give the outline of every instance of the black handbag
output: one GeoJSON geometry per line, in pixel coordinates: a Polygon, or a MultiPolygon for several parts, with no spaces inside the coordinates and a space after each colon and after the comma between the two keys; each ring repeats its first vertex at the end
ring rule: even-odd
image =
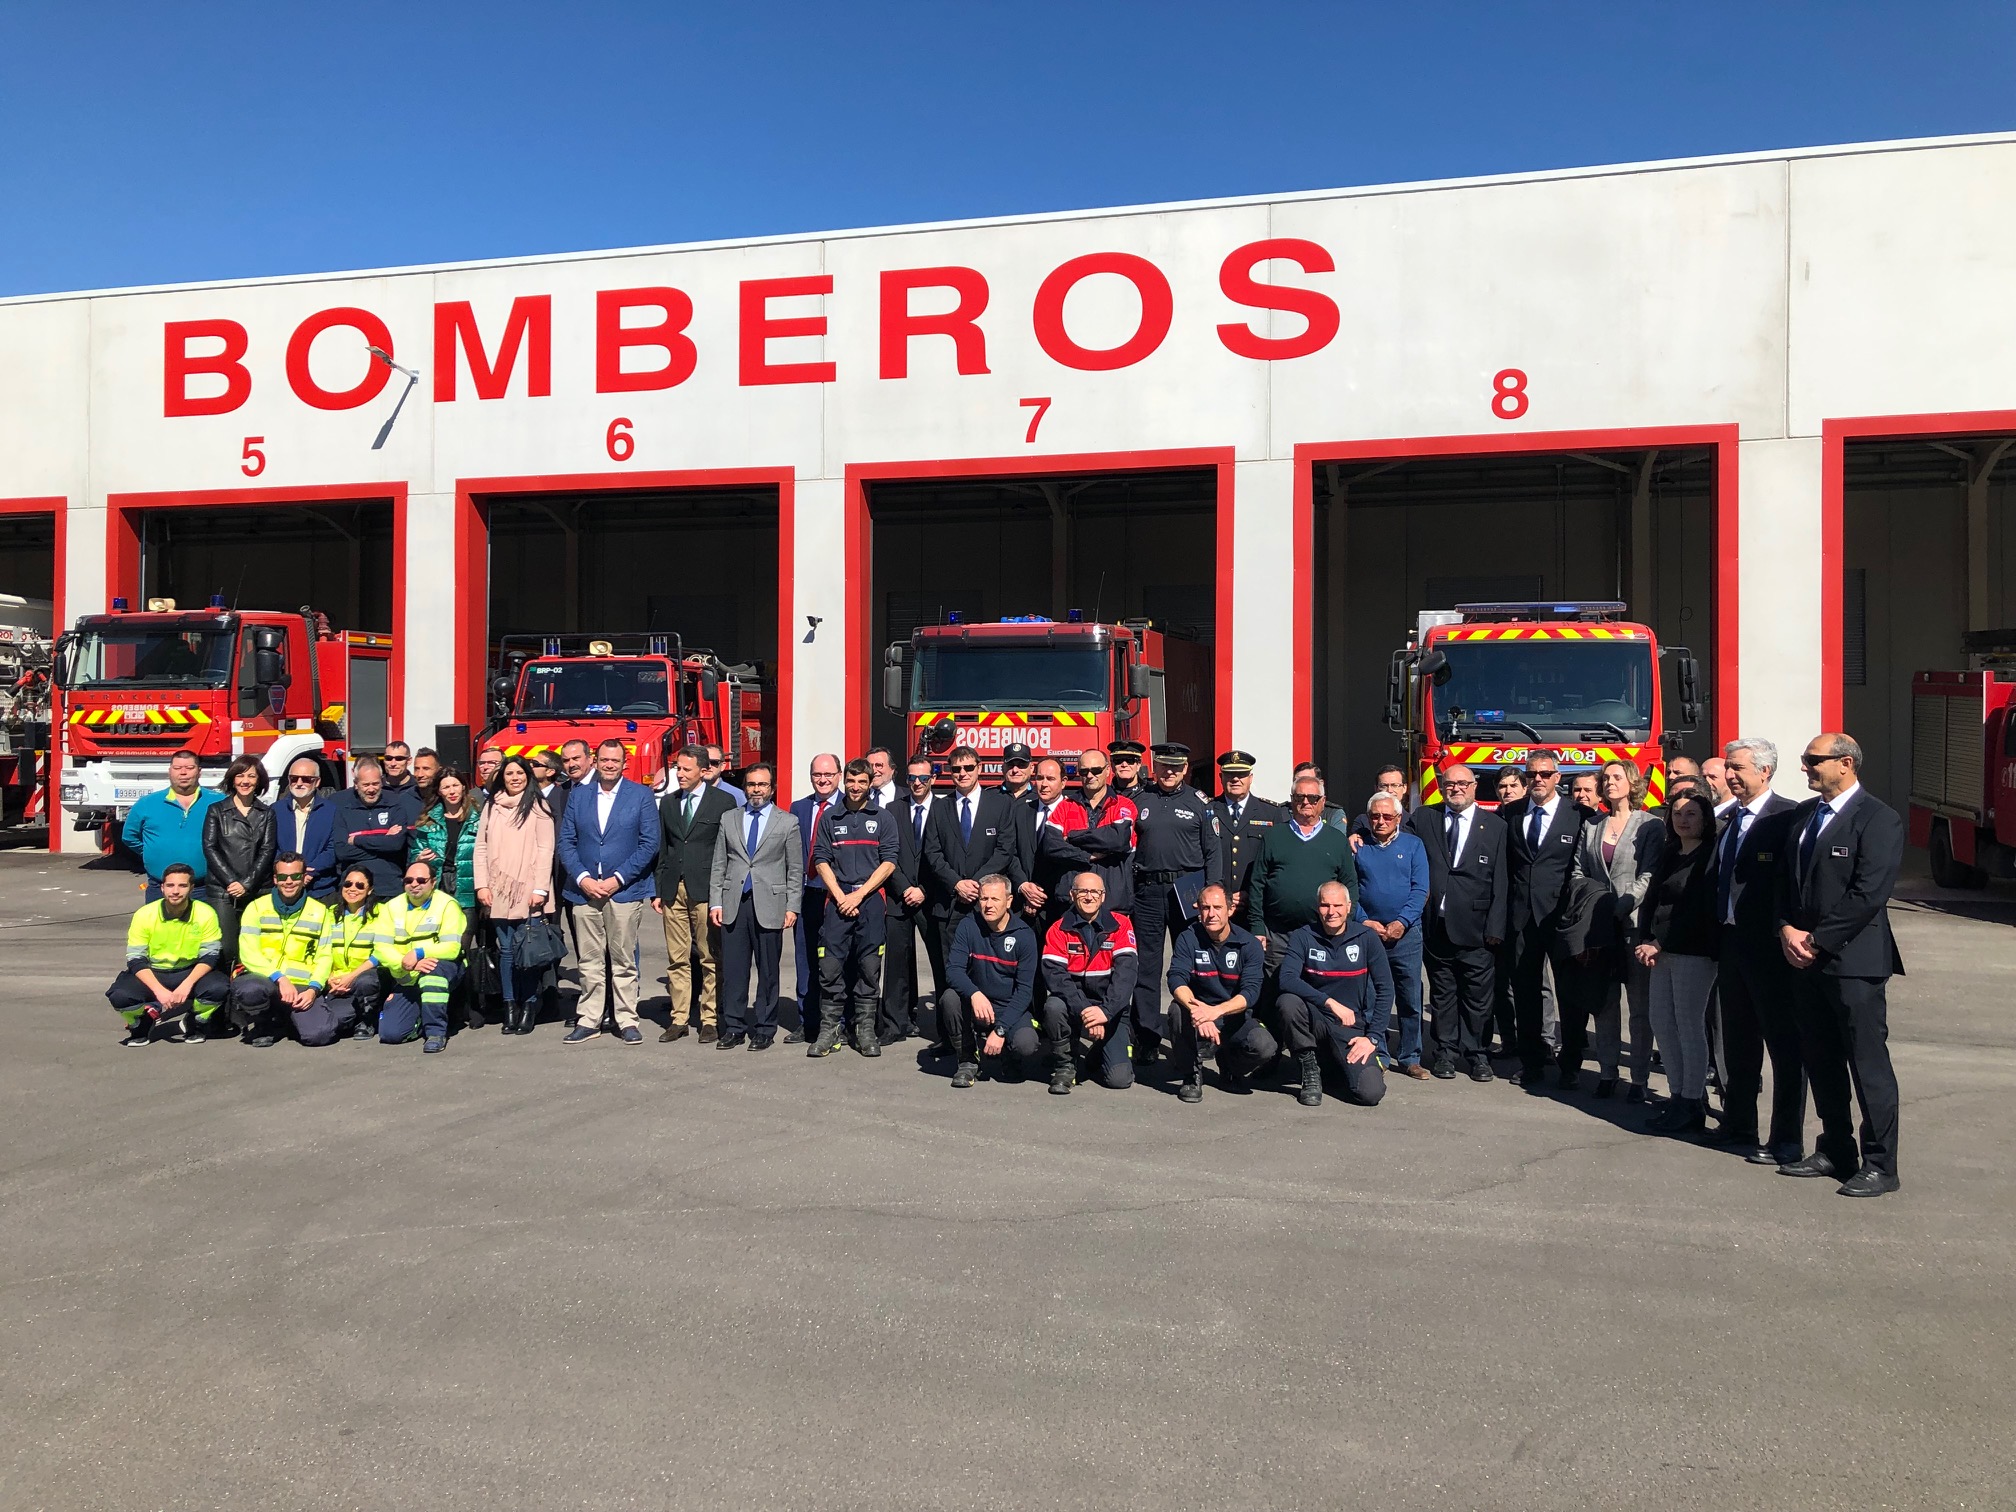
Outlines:
{"type": "Polygon", "coordinates": [[[520,932],[513,953],[515,967],[526,971],[543,970],[556,964],[565,956],[566,946],[563,936],[551,919],[543,915],[535,915],[527,920],[520,932]]]}

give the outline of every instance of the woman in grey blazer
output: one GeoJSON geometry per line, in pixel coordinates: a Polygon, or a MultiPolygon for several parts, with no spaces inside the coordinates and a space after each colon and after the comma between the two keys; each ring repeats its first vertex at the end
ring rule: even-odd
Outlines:
{"type": "Polygon", "coordinates": [[[1563,1017],[1562,1077],[1570,1086],[1587,1048],[1586,1015],[1593,1010],[1599,1079],[1596,1096],[1613,1095],[1619,1074],[1621,1010],[1628,1007],[1631,1081],[1629,1101],[1643,1102],[1647,1096],[1652,1050],[1648,970],[1634,956],[1637,911],[1657,869],[1667,836],[1665,823],[1641,809],[1647,788],[1645,774],[1634,763],[1612,760],[1599,772],[1599,790],[1606,810],[1584,824],[1572,874],[1594,888],[1587,950],[1577,961],[1588,973],[1581,1005],[1563,1017]]]}

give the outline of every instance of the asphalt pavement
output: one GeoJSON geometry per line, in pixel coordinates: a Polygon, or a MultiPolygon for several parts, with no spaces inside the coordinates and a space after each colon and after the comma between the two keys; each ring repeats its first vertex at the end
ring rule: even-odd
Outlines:
{"type": "Polygon", "coordinates": [[[1892,1044],[1904,1093],[1900,1195],[1859,1202],[1707,1149],[1639,1134],[1641,1109],[1463,1081],[1395,1084],[1383,1106],[1303,1109],[1279,1089],[1181,1106],[1166,1083],[1051,1098],[1041,1083],[955,1090],[909,1046],[875,1060],[663,1046],[458,1034],[443,1056],[373,1044],[125,1048],[104,997],[136,896],[131,875],[19,851],[0,856],[0,1333],[0,1508],[529,1509],[1295,1508],[1744,1509],[2008,1508],[2016,1400],[2016,1140],[1996,1106],[2016,1095],[2016,894],[1914,896],[1893,909],[1910,975],[1892,988],[1892,1044]]]}

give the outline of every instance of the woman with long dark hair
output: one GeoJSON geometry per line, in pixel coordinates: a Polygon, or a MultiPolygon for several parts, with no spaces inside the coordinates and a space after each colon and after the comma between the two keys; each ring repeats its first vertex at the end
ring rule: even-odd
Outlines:
{"type": "Polygon", "coordinates": [[[238,956],[239,911],[269,887],[277,844],[277,825],[271,808],[262,800],[270,779],[257,757],[239,756],[228,765],[222,783],[223,800],[210,806],[204,816],[203,850],[207,868],[206,894],[218,917],[223,936],[222,969],[228,971],[238,956]]]}
{"type": "Polygon", "coordinates": [[[476,827],[472,872],[476,898],[490,922],[496,943],[499,977],[505,1005],[505,1034],[530,1034],[538,1018],[547,968],[523,968],[520,947],[530,922],[549,918],[554,912],[553,883],[555,823],[548,806],[542,802],[533,770],[525,757],[513,755],[503,762],[476,827]]]}
{"type": "Polygon", "coordinates": [[[1716,822],[1712,800],[1691,788],[1674,802],[1669,817],[1673,840],[1666,848],[1639,911],[1635,957],[1650,975],[1649,1009],[1667,1073],[1671,1102],[1647,1126],[1653,1132],[1689,1134],[1705,1130],[1708,1047],[1705,1016],[1717,976],[1719,952],[1718,877],[1714,859],[1716,822]]]}
{"type": "Polygon", "coordinates": [[[326,940],[330,973],[326,995],[338,1001],[338,1026],[348,1026],[353,1040],[368,1040],[376,1036],[375,1018],[384,998],[384,979],[373,954],[387,944],[387,936],[380,926],[372,873],[366,865],[354,864],[343,869],[338,882],[326,940]]]}

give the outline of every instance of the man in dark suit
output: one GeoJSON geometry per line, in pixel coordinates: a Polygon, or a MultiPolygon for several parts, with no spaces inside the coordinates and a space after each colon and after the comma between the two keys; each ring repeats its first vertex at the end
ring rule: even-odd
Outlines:
{"type": "Polygon", "coordinates": [[[1218,818],[1221,832],[1220,874],[1212,880],[1226,888],[1234,918],[1239,917],[1246,888],[1255,857],[1274,826],[1289,819],[1288,811],[1251,793],[1255,759],[1247,752],[1232,749],[1217,757],[1221,792],[1209,805],[1218,818]]]}
{"type": "Polygon", "coordinates": [[[1034,760],[1029,745],[1012,741],[1002,749],[1004,778],[996,790],[1012,800],[1009,812],[1014,832],[1014,848],[1017,864],[1015,905],[1018,911],[1038,901],[1033,890],[1038,837],[1037,796],[1033,781],[1034,760]]]}
{"type": "Polygon", "coordinates": [[[1519,1066],[1510,1079],[1538,1090],[1549,1055],[1544,1041],[1543,967],[1551,958],[1558,982],[1573,968],[1562,940],[1561,924],[1584,814],[1559,792],[1560,766],[1552,752],[1534,752],[1526,761],[1527,795],[1499,810],[1506,826],[1509,867],[1508,919],[1519,1066]]]}
{"type": "Polygon", "coordinates": [[[1417,807],[1405,823],[1427,849],[1430,872],[1424,955],[1429,981],[1435,1050],[1433,1076],[1453,1080],[1460,1054],[1473,1081],[1489,1082],[1494,1074],[1483,1046],[1492,1000],[1496,950],[1507,930],[1509,879],[1506,825],[1501,818],[1476,807],[1476,775],[1461,764],[1445,769],[1439,779],[1444,802],[1417,807]]]}
{"type": "Polygon", "coordinates": [[[1723,820],[1716,859],[1720,937],[1718,983],[1723,1053],[1727,1069],[1717,1143],[1733,1147],[1756,1164],[1794,1165],[1802,1158],[1806,1083],[1793,1004],[1795,984],[1780,944],[1776,871],[1790,848],[1795,802],[1770,791],[1779,756],[1772,741],[1744,737],[1725,746],[1724,775],[1731,792],[1731,808],[1723,820]],[[1767,1048],[1772,1066],[1773,1092],[1768,1140],[1759,1144],[1758,1103],[1767,1048]]]}
{"type": "Polygon", "coordinates": [[[629,754],[622,741],[611,738],[595,749],[595,779],[572,790],[555,845],[565,874],[564,895],[573,906],[574,942],[581,978],[576,1027],[562,1042],[577,1045],[600,1035],[606,1001],[624,1045],[643,1043],[637,1015],[639,926],[656,891],[655,861],[659,843],[657,817],[649,789],[623,775],[629,754]]]}
{"type": "Polygon", "coordinates": [[[719,932],[709,921],[709,881],[716,840],[723,818],[736,810],[736,800],[720,787],[705,782],[706,748],[689,744],[675,755],[674,788],[659,800],[660,847],[657,865],[657,895],[650,902],[661,917],[668,956],[669,1021],[659,1040],[665,1044],[683,1038],[697,997],[700,1044],[718,1042],[719,932]]]}
{"type": "Polygon", "coordinates": [[[939,936],[929,911],[929,898],[935,884],[923,862],[923,838],[934,802],[932,762],[921,755],[907,765],[903,793],[887,811],[900,822],[897,869],[886,885],[886,930],[880,1036],[884,1045],[896,1043],[915,1033],[934,1043],[938,1040],[937,1015],[922,999],[917,969],[917,940],[921,932],[935,991],[942,991],[946,980],[939,936]]]}
{"type": "Polygon", "coordinates": [[[1838,1189],[1843,1196],[1874,1197],[1898,1190],[1899,1093],[1887,1046],[1886,979],[1904,970],[1887,919],[1887,905],[1901,865],[1905,835],[1898,813],[1859,785],[1862,750],[1846,733],[1816,735],[1801,758],[1809,786],[1819,795],[1796,808],[1790,824],[1791,844],[1777,871],[1781,949],[1794,972],[1794,1004],[1803,1057],[1822,1129],[1813,1154],[1778,1169],[1795,1177],[1846,1177],[1838,1189]],[[1859,1152],[1850,1099],[1851,1088],[1861,1107],[1859,1152]]]}
{"type": "Polygon", "coordinates": [[[1016,850],[1016,821],[1011,809],[1020,802],[996,790],[982,790],[979,783],[980,761],[975,749],[961,744],[950,751],[945,764],[954,786],[934,803],[925,834],[923,861],[936,886],[927,889],[928,905],[939,935],[941,959],[949,956],[952,934],[977,903],[979,879],[992,874],[1007,875],[1015,886],[1026,880],[1016,850]]]}
{"type": "Polygon", "coordinates": [[[786,1034],[786,1044],[808,1043],[816,1038],[820,1025],[821,1004],[816,965],[819,931],[823,925],[827,898],[824,884],[811,869],[811,848],[830,811],[839,804],[840,760],[834,753],[820,753],[812,758],[808,771],[813,792],[792,802],[791,812],[797,823],[803,851],[801,858],[803,896],[794,924],[795,975],[799,1015],[799,1030],[786,1034]]]}

